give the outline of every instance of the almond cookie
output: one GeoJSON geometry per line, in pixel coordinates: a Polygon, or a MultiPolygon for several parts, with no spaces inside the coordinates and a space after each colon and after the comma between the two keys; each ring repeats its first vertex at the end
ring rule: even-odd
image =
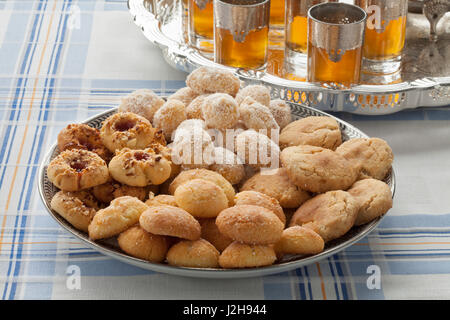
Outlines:
{"type": "Polygon", "coordinates": [[[209,96],[205,99],[202,105],[202,117],[205,121],[207,127],[211,128],[222,129],[231,128],[238,122],[239,118],[239,109],[237,104],[234,98],[227,94],[223,93],[217,93],[209,96]]]}
{"type": "Polygon", "coordinates": [[[222,234],[219,230],[215,222],[215,218],[210,219],[202,219],[199,221],[201,225],[201,237],[206,240],[210,242],[219,252],[222,252],[227,246],[233,242],[232,239],[222,234]]]}
{"type": "Polygon", "coordinates": [[[155,94],[152,90],[146,89],[139,89],[134,91],[122,99],[120,106],[119,104],[118,112],[131,112],[138,115],[143,117],[149,121],[149,122],[153,122],[153,117],[156,111],[163,105],[165,101],[160,97],[155,94]]]}
{"type": "Polygon", "coordinates": [[[200,179],[194,179],[186,182],[177,188],[174,193],[175,200],[179,207],[185,210],[197,218],[212,218],[217,216],[220,212],[228,207],[228,200],[223,190],[217,185],[211,181],[200,179]]]}
{"type": "Polygon", "coordinates": [[[222,253],[219,258],[219,263],[222,268],[249,268],[266,266],[271,265],[275,262],[277,258],[274,250],[273,246],[269,245],[252,245],[240,243],[235,241],[226,248],[222,253]]]}
{"type": "Polygon", "coordinates": [[[260,133],[267,135],[268,137],[272,137],[272,135],[279,133],[279,127],[268,107],[256,101],[252,97],[248,96],[240,103],[239,109],[240,119],[247,129],[252,129],[260,133]]]}
{"type": "Polygon", "coordinates": [[[311,197],[309,193],[301,189],[290,181],[285,168],[279,168],[264,172],[266,174],[257,173],[247,180],[240,189],[240,191],[257,191],[276,199],[283,208],[297,208],[311,197]]]}
{"type": "Polygon", "coordinates": [[[176,202],[175,197],[171,195],[162,194],[155,196],[151,193],[149,199],[144,203],[148,206],[159,206],[166,205],[173,206],[177,207],[178,206],[176,202]]]}
{"type": "Polygon", "coordinates": [[[190,214],[181,208],[166,205],[162,206],[157,206],[147,207],[140,217],[139,222],[142,228],[148,232],[155,234],[176,237],[189,240],[196,240],[200,239],[201,229],[199,222],[190,214]]]}
{"type": "Polygon", "coordinates": [[[275,248],[275,252],[282,254],[293,254],[310,255],[317,254],[323,251],[324,247],[324,241],[321,236],[311,229],[299,226],[293,226],[284,230],[282,234],[281,239],[276,243],[275,248]]]}
{"type": "Polygon", "coordinates": [[[118,151],[109,164],[109,172],[114,179],[120,182],[131,186],[144,187],[151,184],[156,185],[162,184],[165,181],[170,177],[171,169],[171,162],[165,158],[160,154],[155,153],[153,149],[149,148],[142,150],[133,150],[125,148],[119,151],[118,151]]]}
{"type": "Polygon", "coordinates": [[[335,150],[342,142],[341,132],[338,124],[336,120],[330,117],[322,116],[318,116],[314,117],[308,117],[290,123],[281,131],[279,141],[281,149],[292,146],[307,145],[316,146],[333,150],[335,150]]]}
{"type": "Polygon", "coordinates": [[[100,137],[100,131],[86,124],[70,124],[59,133],[57,138],[58,144],[58,148],[61,152],[66,150],[75,149],[81,149],[91,151],[99,155],[104,161],[109,161],[111,157],[111,153],[103,144],[100,137]]]}
{"type": "Polygon", "coordinates": [[[200,67],[189,74],[186,80],[187,86],[191,88],[199,94],[216,93],[226,93],[234,97],[237,93],[240,87],[240,81],[238,77],[234,75],[230,72],[222,69],[205,67],[200,67]]]}
{"type": "Polygon", "coordinates": [[[120,234],[117,239],[120,248],[126,253],[137,258],[153,262],[161,262],[165,259],[168,248],[168,242],[166,237],[149,233],[139,226],[133,226],[120,234]]]}
{"type": "Polygon", "coordinates": [[[108,207],[105,208],[98,211],[90,224],[88,229],[90,239],[95,240],[109,238],[119,234],[137,223],[138,223],[140,215],[148,208],[143,202],[136,198],[128,196],[124,196],[113,200],[108,207]]]}
{"type": "Polygon", "coordinates": [[[109,203],[116,198],[124,196],[130,196],[135,197],[142,201],[144,201],[147,197],[148,192],[147,188],[143,187],[136,187],[125,185],[111,179],[112,180],[100,185],[96,186],[91,189],[92,193],[96,199],[104,203],[110,204],[109,203]]]}
{"type": "Polygon", "coordinates": [[[282,129],[288,125],[292,121],[292,117],[291,110],[288,104],[283,100],[279,99],[277,99],[270,101],[269,108],[269,109],[278,125],[279,125],[280,129],[282,129]]]}
{"type": "Polygon", "coordinates": [[[335,151],[350,161],[360,167],[359,179],[372,178],[382,180],[386,177],[391,167],[394,158],[392,150],[389,146],[386,141],[378,138],[357,138],[346,141],[335,151]]]}
{"type": "Polygon", "coordinates": [[[282,222],[284,226],[286,222],[286,218],[282,208],[277,200],[273,198],[259,192],[253,191],[243,191],[235,195],[235,203],[237,206],[242,205],[253,205],[263,207],[270,210],[277,215],[281,222],[282,222]]]}
{"type": "Polygon", "coordinates": [[[131,149],[142,149],[148,146],[153,141],[155,132],[150,122],[145,118],[130,112],[125,112],[121,113],[117,113],[107,118],[103,123],[100,134],[103,144],[112,152],[127,147],[131,149]]]}
{"type": "Polygon", "coordinates": [[[379,180],[373,179],[365,179],[356,182],[348,191],[359,203],[360,206],[357,218],[356,217],[355,225],[361,225],[369,222],[380,216],[384,215],[390,208],[391,210],[393,204],[392,195],[390,188],[387,184],[379,180]]]}
{"type": "Polygon", "coordinates": [[[88,231],[88,227],[94,216],[99,208],[98,204],[94,198],[89,192],[85,191],[73,192],[60,191],[54,195],[51,201],[51,208],[55,211],[77,229],[86,232],[88,231]]]}
{"type": "Polygon", "coordinates": [[[171,265],[196,268],[215,268],[219,267],[218,259],[220,254],[212,244],[203,239],[193,241],[183,240],[177,243],[170,248],[167,254],[167,262],[171,265]]]}
{"type": "Polygon", "coordinates": [[[259,206],[249,205],[239,205],[223,210],[216,219],[216,223],[220,231],[220,232],[234,240],[250,244],[271,244],[275,243],[281,238],[281,234],[284,228],[283,224],[273,211],[259,206]]]}
{"type": "Polygon", "coordinates": [[[359,208],[359,204],[356,199],[347,192],[338,190],[340,191],[331,191],[317,196],[304,203],[295,213],[290,222],[290,226],[298,225],[311,229],[317,233],[327,242],[341,237],[351,229],[357,217],[359,208]]]}
{"type": "Polygon", "coordinates": [[[236,96],[236,102],[240,105],[246,97],[250,97],[254,99],[254,100],[263,105],[268,107],[270,103],[271,98],[270,94],[270,90],[266,87],[262,85],[249,85],[245,87],[241,89],[240,89],[236,96]]]}
{"type": "Polygon", "coordinates": [[[178,187],[186,182],[190,180],[197,179],[202,179],[210,181],[214,183],[223,189],[228,200],[230,206],[234,204],[234,200],[235,192],[233,187],[223,176],[216,172],[210,170],[204,169],[191,169],[193,170],[182,171],[172,182],[169,187],[169,193],[173,195],[178,187]]]}
{"type": "Polygon", "coordinates": [[[245,175],[245,171],[243,163],[233,152],[227,149],[220,147],[216,147],[214,150],[214,163],[208,168],[211,170],[219,173],[233,185],[237,184],[243,179],[245,175]]]}
{"type": "Polygon", "coordinates": [[[180,101],[186,106],[188,106],[198,95],[195,91],[188,87],[183,87],[185,88],[181,88],[175,92],[175,93],[168,97],[168,100],[175,99],[180,101]]]}
{"type": "Polygon", "coordinates": [[[288,147],[281,152],[281,159],[282,165],[286,170],[290,180],[302,189],[312,192],[321,193],[333,190],[346,190],[356,181],[358,174],[358,170],[352,163],[336,152],[324,148],[304,145],[302,146],[288,147]]]}
{"type": "Polygon", "coordinates": [[[186,111],[185,106],[181,101],[175,99],[171,99],[166,102],[155,114],[153,120],[153,125],[158,128],[162,130],[167,141],[172,141],[172,134],[183,121],[187,119],[186,111]]]}
{"type": "Polygon", "coordinates": [[[93,187],[107,182],[109,178],[109,174],[107,166],[104,160],[94,152],[80,149],[73,149],[69,150],[66,150],[61,153],[51,161],[47,168],[47,175],[49,180],[57,187],[65,191],[77,191],[93,187]]]}

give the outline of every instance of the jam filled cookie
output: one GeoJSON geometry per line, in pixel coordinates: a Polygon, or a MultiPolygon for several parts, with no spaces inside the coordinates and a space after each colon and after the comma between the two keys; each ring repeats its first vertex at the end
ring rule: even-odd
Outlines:
{"type": "Polygon", "coordinates": [[[98,129],[89,126],[85,124],[70,124],[60,132],[57,139],[58,143],[58,148],[61,152],[66,150],[75,149],[81,149],[91,151],[99,155],[103,160],[107,161],[111,158],[111,154],[107,148],[103,144],[100,137],[100,133],[98,129]]]}
{"type": "Polygon", "coordinates": [[[150,185],[160,185],[170,177],[171,169],[171,165],[170,161],[150,148],[143,150],[134,150],[125,148],[119,151],[118,151],[109,164],[109,170],[112,177],[119,182],[132,186],[143,187],[150,185]]]}
{"type": "Polygon", "coordinates": [[[331,191],[317,196],[304,203],[295,213],[290,222],[291,226],[299,225],[311,229],[317,233],[327,242],[339,238],[349,231],[353,226],[358,214],[359,204],[355,198],[347,192],[338,190],[340,191],[331,191]]]}
{"type": "Polygon", "coordinates": [[[54,195],[51,201],[51,208],[59,214],[73,226],[77,229],[86,232],[88,231],[88,227],[97,211],[99,207],[97,202],[93,196],[87,191],[72,192],[60,191],[54,195]]]}
{"type": "Polygon", "coordinates": [[[125,112],[123,113],[117,113],[107,118],[103,123],[100,133],[103,143],[112,153],[126,147],[132,149],[144,149],[154,140],[155,129],[153,129],[151,124],[146,118],[130,112],[125,112]]]}
{"type": "Polygon", "coordinates": [[[65,150],[51,161],[47,168],[47,174],[50,181],[57,187],[65,191],[77,191],[105,183],[109,178],[108,168],[104,160],[94,152],[79,149],[65,150]]]}

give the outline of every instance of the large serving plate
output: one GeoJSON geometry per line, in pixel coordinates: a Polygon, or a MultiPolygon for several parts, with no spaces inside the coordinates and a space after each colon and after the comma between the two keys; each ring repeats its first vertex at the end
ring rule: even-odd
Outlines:
{"type": "MultiPolygon", "coordinates": [[[[199,66],[207,66],[223,68],[233,71],[243,80],[249,83],[259,83],[266,84],[272,89],[272,95],[296,103],[311,106],[321,110],[342,111],[360,114],[372,115],[387,114],[410,108],[425,107],[440,107],[450,105],[450,13],[445,14],[438,25],[439,40],[435,43],[429,40],[429,23],[423,14],[408,13],[407,44],[404,54],[401,78],[396,84],[383,84],[359,85],[347,90],[335,90],[322,87],[312,83],[289,80],[264,72],[250,72],[243,70],[226,67],[215,63],[203,56],[197,51],[186,45],[183,40],[181,16],[181,0],[128,0],[129,11],[147,39],[161,48],[164,57],[169,64],[175,68],[183,71],[190,72],[199,66]]],[[[386,79],[368,78],[366,83],[384,83],[386,79]]]]}
{"type": "MultiPolygon", "coordinates": [[[[50,149],[44,158],[39,171],[39,193],[50,215],[66,230],[92,248],[104,254],[129,264],[137,266],[142,268],[159,272],[183,276],[210,278],[233,278],[254,277],[283,272],[301,267],[318,261],[341,251],[369,234],[381,222],[381,217],[365,225],[352,228],[346,235],[334,241],[327,243],[325,249],[322,253],[311,256],[287,256],[281,261],[274,265],[260,268],[228,270],[222,269],[215,269],[176,267],[158,263],[153,263],[140,259],[134,258],[123,253],[119,248],[115,240],[99,241],[95,242],[89,239],[88,235],[74,228],[63,218],[57,213],[51,209],[50,204],[52,197],[58,190],[49,180],[46,173],[47,166],[53,158],[57,156],[59,152],[56,143],[50,149]]],[[[293,118],[298,119],[310,116],[331,116],[318,110],[308,107],[295,104],[290,104],[292,110],[293,118]]],[[[366,134],[349,124],[335,117],[340,125],[344,141],[353,138],[368,137],[366,134]]],[[[93,127],[100,128],[102,121],[116,112],[116,109],[110,109],[83,122],[93,127]]],[[[395,177],[393,169],[384,181],[390,186],[393,197],[395,192],[395,177]]]]}

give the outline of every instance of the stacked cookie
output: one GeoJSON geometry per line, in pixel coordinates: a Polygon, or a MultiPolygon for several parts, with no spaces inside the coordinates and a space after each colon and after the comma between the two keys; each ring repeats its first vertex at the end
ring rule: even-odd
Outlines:
{"type": "Polygon", "coordinates": [[[323,251],[326,243],[342,236],[354,226],[369,222],[387,212],[393,204],[389,187],[382,181],[389,171],[393,160],[392,151],[384,140],[378,139],[354,139],[344,142],[338,123],[331,117],[310,117],[292,122],[289,106],[283,100],[272,100],[269,89],[260,85],[241,86],[240,80],[229,72],[202,67],[191,73],[186,80],[187,87],[180,89],[165,101],[149,90],[137,90],[123,98],[117,113],[105,120],[100,131],[85,125],[71,124],[58,135],[58,145],[61,152],[50,164],[47,171],[49,179],[61,190],[52,199],[51,207],[76,228],[85,232],[94,240],[116,237],[123,252],[137,258],[179,266],[199,268],[247,268],[271,265],[286,255],[312,255],[323,251]]]}

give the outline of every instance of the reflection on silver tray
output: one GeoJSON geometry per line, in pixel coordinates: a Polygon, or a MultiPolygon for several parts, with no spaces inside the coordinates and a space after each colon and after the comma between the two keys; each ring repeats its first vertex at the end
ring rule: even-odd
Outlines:
{"type": "Polygon", "coordinates": [[[268,85],[271,89],[273,97],[279,97],[292,102],[314,107],[322,110],[339,111],[370,115],[387,114],[397,112],[404,109],[422,107],[438,107],[450,105],[450,12],[443,16],[437,26],[438,41],[434,42],[430,41],[430,24],[423,14],[408,13],[407,44],[403,59],[403,66],[401,74],[378,78],[370,77],[364,84],[356,86],[348,90],[336,90],[325,88],[315,84],[284,79],[265,72],[251,72],[239,69],[229,68],[215,63],[209,60],[183,42],[181,23],[181,0],[128,0],[128,5],[135,22],[149,40],[160,47],[164,57],[169,64],[177,69],[190,72],[199,66],[208,66],[224,68],[235,72],[243,80],[249,83],[260,83],[268,85]],[[394,80],[398,82],[394,84],[382,84],[394,80]]]}
{"type": "MultiPolygon", "coordinates": [[[[77,230],[70,225],[67,221],[54,211],[51,210],[50,203],[53,196],[58,190],[48,179],[46,172],[47,166],[54,157],[58,155],[58,149],[55,143],[44,158],[39,170],[39,192],[42,200],[49,214],[66,230],[92,248],[102,253],[129,264],[137,266],[142,268],[159,272],[183,276],[210,278],[233,278],[254,277],[278,273],[298,268],[318,261],[341,251],[369,234],[381,221],[381,217],[365,225],[354,227],[346,234],[342,237],[326,244],[325,250],[319,254],[311,256],[287,256],[280,262],[272,266],[249,269],[237,269],[235,270],[176,267],[158,263],[153,263],[126,255],[119,249],[115,240],[98,241],[96,242],[90,240],[87,234],[77,230]]],[[[312,116],[327,116],[326,113],[307,107],[294,104],[290,104],[292,111],[293,119],[297,119],[312,116]]],[[[352,138],[367,137],[367,135],[351,125],[335,117],[340,125],[344,141],[352,138]]],[[[111,109],[89,119],[84,122],[93,127],[100,128],[102,121],[116,112],[116,109],[111,109]]],[[[395,178],[394,171],[392,170],[384,181],[390,186],[393,196],[395,192],[395,178]]]]}

